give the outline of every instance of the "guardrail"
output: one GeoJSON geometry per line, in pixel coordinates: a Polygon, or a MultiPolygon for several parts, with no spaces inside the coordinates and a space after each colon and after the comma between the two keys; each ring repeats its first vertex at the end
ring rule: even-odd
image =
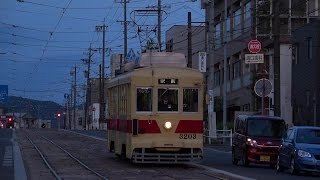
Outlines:
{"type": "Polygon", "coordinates": [[[204,132],[203,139],[204,137],[204,142],[209,142],[207,143],[212,144],[213,139],[215,141],[223,140],[221,141],[224,143],[225,143],[225,139],[230,139],[230,146],[232,146],[232,141],[233,135],[232,130],[216,130],[214,134],[213,132],[213,135],[209,135],[209,130],[205,129],[204,132]]]}

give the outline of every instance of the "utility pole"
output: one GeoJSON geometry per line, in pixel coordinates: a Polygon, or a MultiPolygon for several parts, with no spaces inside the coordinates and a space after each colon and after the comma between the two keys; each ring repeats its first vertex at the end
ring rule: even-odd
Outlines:
{"type": "Polygon", "coordinates": [[[73,80],[73,78],[72,77],[74,72],[72,70],[70,71],[71,79],[71,84],[70,93],[70,97],[68,98],[69,112],[68,128],[71,129],[72,113],[71,115],[72,111],[72,103],[73,99],[72,101],[74,95],[73,90],[74,92],[73,83],[74,85],[73,80]]]}
{"type": "Polygon", "coordinates": [[[188,40],[188,62],[187,67],[193,68],[192,67],[192,39],[191,24],[191,12],[188,12],[188,38],[187,36],[188,40]]]}
{"type": "Polygon", "coordinates": [[[91,89],[90,74],[91,58],[92,54],[91,53],[93,49],[91,47],[91,43],[90,45],[88,57],[88,59],[82,59],[82,61],[83,61],[87,64],[87,68],[86,75],[87,80],[86,85],[87,83],[86,94],[85,111],[84,127],[84,129],[88,129],[88,124],[89,110],[89,106],[91,103],[91,89]]]}
{"type": "Polygon", "coordinates": [[[128,50],[127,39],[127,27],[128,23],[127,18],[127,5],[128,1],[127,3],[128,0],[117,0],[118,2],[116,3],[123,3],[124,9],[124,20],[122,21],[116,21],[119,22],[123,22],[124,28],[124,33],[123,31],[124,35],[124,60],[126,63],[127,59],[128,50]]]}
{"type": "Polygon", "coordinates": [[[161,52],[161,45],[162,47],[161,40],[161,23],[162,19],[161,0],[158,0],[158,38],[159,52],[161,52]]]}
{"type": "Polygon", "coordinates": [[[69,98],[70,98],[69,94],[64,94],[65,102],[65,109],[67,114],[64,116],[64,128],[65,130],[67,126],[66,125],[67,122],[65,121],[70,118],[69,103],[69,98]]]}
{"type": "Polygon", "coordinates": [[[73,99],[74,97],[73,107],[74,105],[73,109],[74,113],[73,111],[73,124],[75,130],[76,128],[75,124],[76,118],[76,102],[77,92],[76,85],[77,87],[76,78],[76,72],[77,74],[76,69],[77,68],[75,65],[74,70],[74,88],[73,86],[74,91],[74,95],[73,99]]]}
{"type": "Polygon", "coordinates": [[[66,96],[68,95],[64,94],[64,98],[65,102],[64,101],[65,105],[64,103],[65,106],[65,110],[66,114],[64,116],[64,120],[63,129],[66,129],[66,119],[68,118],[66,118],[68,114],[68,102],[66,96]]]}
{"type": "Polygon", "coordinates": [[[102,56],[101,73],[101,81],[100,98],[100,103],[99,126],[100,128],[100,124],[103,120],[104,121],[105,116],[104,118],[105,113],[104,111],[105,107],[104,102],[104,93],[105,75],[105,71],[104,73],[105,67],[105,36],[106,26],[104,23],[103,26],[96,26],[96,30],[99,32],[103,31],[103,39],[102,56]]]}
{"type": "MultiPolygon", "coordinates": [[[[228,12],[227,11],[227,0],[225,0],[224,3],[224,33],[223,31],[224,36],[223,41],[224,41],[223,46],[224,44],[224,73],[223,94],[223,128],[225,134],[225,130],[227,130],[226,124],[227,118],[227,24],[226,26],[228,12]]],[[[224,137],[223,141],[224,145],[226,139],[224,137]]]]}
{"type": "MultiPolygon", "coordinates": [[[[214,39],[214,18],[211,17],[214,17],[214,2],[212,1],[211,0],[206,8],[208,10],[206,16],[206,22],[208,33],[209,38],[205,41],[209,43],[206,47],[206,51],[208,52],[209,56],[208,55],[209,61],[209,76],[207,84],[208,93],[209,97],[208,114],[209,137],[215,137],[216,135],[216,118],[214,110],[214,96],[213,92],[214,86],[214,47],[213,49],[214,43],[213,45],[214,39]]],[[[209,139],[209,143],[211,143],[210,140],[212,139],[209,139]]]]}
{"type": "Polygon", "coordinates": [[[127,59],[127,53],[128,55],[127,50],[127,0],[124,0],[124,60],[126,63],[127,59]]]}
{"type": "Polygon", "coordinates": [[[317,94],[318,93],[314,92],[313,97],[313,126],[317,126],[317,94]]]}
{"type": "MultiPolygon", "coordinates": [[[[102,64],[100,64],[99,67],[99,87],[100,103],[99,118],[99,122],[101,121],[102,117],[102,103],[103,105],[102,98],[103,85],[102,76],[102,64]]],[[[95,118],[94,119],[95,121],[95,118]]]]}
{"type": "Polygon", "coordinates": [[[279,27],[280,28],[279,24],[280,24],[279,4],[279,2],[281,1],[277,0],[273,0],[272,3],[274,12],[273,13],[273,25],[272,23],[273,31],[274,53],[273,59],[274,63],[274,110],[275,116],[277,116],[281,117],[281,113],[280,104],[281,100],[280,99],[281,94],[280,89],[280,41],[279,37],[280,31],[279,27]]]}

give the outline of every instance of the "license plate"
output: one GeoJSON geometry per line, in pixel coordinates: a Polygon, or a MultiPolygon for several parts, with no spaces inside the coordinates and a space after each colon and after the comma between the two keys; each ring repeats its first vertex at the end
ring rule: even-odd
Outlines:
{"type": "Polygon", "coordinates": [[[260,161],[269,162],[270,160],[270,156],[265,156],[261,155],[260,157],[260,161]]]}

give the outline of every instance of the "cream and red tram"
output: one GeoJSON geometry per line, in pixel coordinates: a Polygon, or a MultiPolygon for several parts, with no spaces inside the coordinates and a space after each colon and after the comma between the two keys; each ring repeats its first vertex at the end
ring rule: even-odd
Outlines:
{"type": "Polygon", "coordinates": [[[142,54],[139,68],[135,68],[128,72],[116,76],[108,81],[107,85],[107,108],[108,136],[107,147],[110,152],[114,152],[117,155],[130,159],[135,163],[180,163],[193,161],[202,159],[203,149],[203,75],[199,70],[186,67],[186,63],[184,55],[175,53],[170,53],[155,52],[142,54]]]}

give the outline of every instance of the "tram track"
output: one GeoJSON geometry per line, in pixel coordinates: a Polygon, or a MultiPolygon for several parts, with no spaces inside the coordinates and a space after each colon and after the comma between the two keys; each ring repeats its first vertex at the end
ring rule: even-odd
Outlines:
{"type": "Polygon", "coordinates": [[[126,160],[117,158],[113,153],[109,153],[106,149],[105,140],[101,139],[96,139],[86,136],[66,131],[51,129],[22,129],[17,133],[26,166],[28,178],[32,180],[44,179],[48,180],[53,179],[105,179],[116,180],[139,179],[144,179],[161,180],[165,179],[180,180],[194,179],[205,180],[240,180],[240,178],[218,171],[214,171],[201,166],[197,166],[191,163],[177,165],[171,164],[133,164],[126,160]],[[81,163],[101,174],[101,176],[97,175],[81,165],[81,163]],[[70,156],[72,156],[79,160],[76,160],[70,156]],[[54,171],[50,170],[51,167],[54,171]]]}
{"type": "Polygon", "coordinates": [[[33,139],[30,135],[25,132],[25,136],[29,141],[40,156],[42,160],[45,164],[55,179],[60,180],[64,179],[68,179],[69,176],[73,178],[77,176],[81,176],[81,178],[90,179],[98,179],[109,180],[108,178],[94,170],[89,167],[79,159],[73,155],[68,151],[62,147],[51,140],[43,136],[38,135],[41,139],[38,138],[37,140],[33,139]],[[64,171],[65,167],[68,167],[70,171],[64,171]],[[51,144],[54,148],[50,148],[47,144],[51,144]],[[43,147],[47,147],[47,151],[41,150],[45,148],[43,147]],[[56,151],[54,149],[55,147],[56,151]]]}

